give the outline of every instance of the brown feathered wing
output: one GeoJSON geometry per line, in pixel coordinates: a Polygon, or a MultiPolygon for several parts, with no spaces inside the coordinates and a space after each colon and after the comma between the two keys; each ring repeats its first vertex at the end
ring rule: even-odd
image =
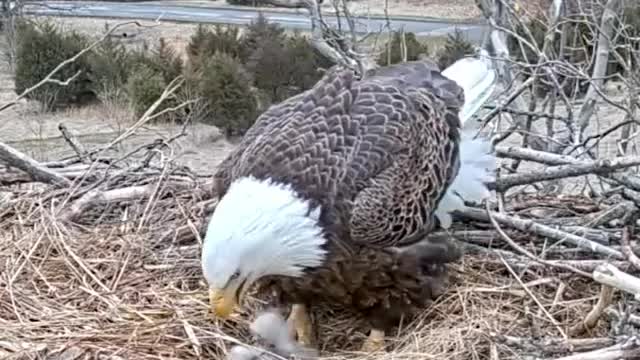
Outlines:
{"type": "Polygon", "coordinates": [[[348,236],[345,240],[368,246],[383,247],[406,245],[416,241],[433,223],[433,211],[458,170],[459,112],[464,100],[463,91],[456,83],[444,77],[433,63],[425,61],[400,64],[374,70],[363,80],[357,80],[351,70],[333,68],[311,89],[270,108],[260,116],[233,152],[220,166],[216,175],[218,190],[222,196],[234,178],[251,175],[290,184],[303,196],[322,206],[324,224],[348,236]]]}

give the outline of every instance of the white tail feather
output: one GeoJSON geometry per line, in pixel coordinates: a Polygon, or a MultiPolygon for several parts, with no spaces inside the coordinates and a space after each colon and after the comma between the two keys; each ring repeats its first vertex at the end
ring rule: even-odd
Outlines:
{"type": "Polygon", "coordinates": [[[494,67],[493,63],[486,50],[482,49],[475,57],[467,57],[460,59],[441,72],[444,76],[456,82],[464,91],[465,102],[460,112],[460,120],[464,129],[467,123],[493,95],[497,87],[497,83],[498,77],[494,67]]]}
{"type": "Polygon", "coordinates": [[[465,103],[459,114],[462,127],[460,149],[460,168],[458,174],[441,200],[435,212],[442,228],[450,228],[452,221],[451,212],[465,209],[465,202],[480,203],[491,195],[486,182],[493,180],[497,162],[495,155],[491,152],[491,143],[489,139],[473,138],[474,134],[467,123],[475,114],[489,99],[496,89],[497,76],[491,60],[485,50],[481,50],[477,56],[460,59],[443,71],[443,75],[453,80],[464,89],[465,103]]]}
{"type": "Polygon", "coordinates": [[[485,183],[494,179],[497,160],[494,154],[491,150],[491,143],[489,139],[480,138],[474,139],[474,133],[470,130],[463,130],[461,134],[460,153],[460,168],[457,175],[438,205],[435,214],[439,221],[442,228],[450,228],[452,221],[451,212],[458,210],[462,210],[466,207],[464,202],[480,203],[492,194],[485,183]]]}

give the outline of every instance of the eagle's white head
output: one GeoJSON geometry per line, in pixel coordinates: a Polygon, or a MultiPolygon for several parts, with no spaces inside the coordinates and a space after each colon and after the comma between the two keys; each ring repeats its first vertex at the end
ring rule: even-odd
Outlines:
{"type": "Polygon", "coordinates": [[[309,202],[299,196],[290,186],[267,180],[259,180],[253,177],[243,177],[233,182],[225,195],[221,198],[209,223],[203,245],[202,258],[203,274],[209,286],[210,304],[214,313],[223,318],[229,316],[242,299],[245,293],[255,281],[264,276],[277,275],[296,277],[301,276],[305,268],[311,268],[321,266],[327,252],[322,248],[326,241],[319,223],[320,208],[309,211],[309,202]]]}

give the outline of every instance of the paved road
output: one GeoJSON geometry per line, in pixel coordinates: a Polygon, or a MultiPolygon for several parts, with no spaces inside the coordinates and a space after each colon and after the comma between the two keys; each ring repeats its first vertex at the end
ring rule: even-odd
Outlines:
{"type": "MultiPolygon", "coordinates": [[[[194,22],[200,23],[247,24],[258,15],[257,11],[252,9],[236,9],[213,7],[184,6],[142,2],[132,3],[110,2],[72,1],[31,1],[26,4],[24,9],[26,13],[34,15],[96,17],[116,18],[155,19],[160,18],[167,21],[194,22]]],[[[391,19],[391,27],[395,29],[404,28],[405,31],[413,32],[419,35],[440,35],[452,32],[457,28],[463,32],[470,41],[477,42],[481,41],[487,28],[485,25],[452,23],[433,20],[422,20],[406,18],[391,19]]],[[[286,13],[279,11],[263,11],[263,15],[271,21],[279,23],[285,28],[310,30],[310,21],[302,10],[295,13],[286,13]]],[[[363,33],[378,31],[386,23],[386,19],[358,17],[356,27],[358,32],[363,33]]],[[[325,21],[334,25],[338,23],[335,16],[325,16],[325,21]]]]}

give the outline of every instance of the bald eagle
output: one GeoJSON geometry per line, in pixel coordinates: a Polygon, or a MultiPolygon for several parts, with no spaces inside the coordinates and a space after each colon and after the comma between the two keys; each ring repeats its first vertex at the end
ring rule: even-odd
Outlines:
{"type": "Polygon", "coordinates": [[[483,200],[490,192],[484,183],[496,159],[486,151],[489,143],[473,139],[461,130],[459,112],[464,103],[464,92],[461,86],[441,73],[435,64],[426,59],[373,69],[364,79],[358,79],[352,70],[338,67],[332,69],[312,88],[266,110],[244,136],[234,151],[221,163],[214,177],[220,199],[207,227],[202,254],[202,270],[208,284],[211,309],[218,317],[228,317],[253,285],[263,290],[276,291],[281,302],[292,305],[289,321],[303,345],[314,346],[315,332],[309,317],[310,306],[324,302],[357,311],[369,321],[371,333],[362,346],[365,351],[382,350],[385,334],[403,317],[422,311],[443,292],[447,283],[446,264],[461,258],[461,251],[449,240],[438,243],[421,240],[437,226],[446,227],[451,221],[449,213],[465,205],[460,197],[473,201],[483,200]]]}

